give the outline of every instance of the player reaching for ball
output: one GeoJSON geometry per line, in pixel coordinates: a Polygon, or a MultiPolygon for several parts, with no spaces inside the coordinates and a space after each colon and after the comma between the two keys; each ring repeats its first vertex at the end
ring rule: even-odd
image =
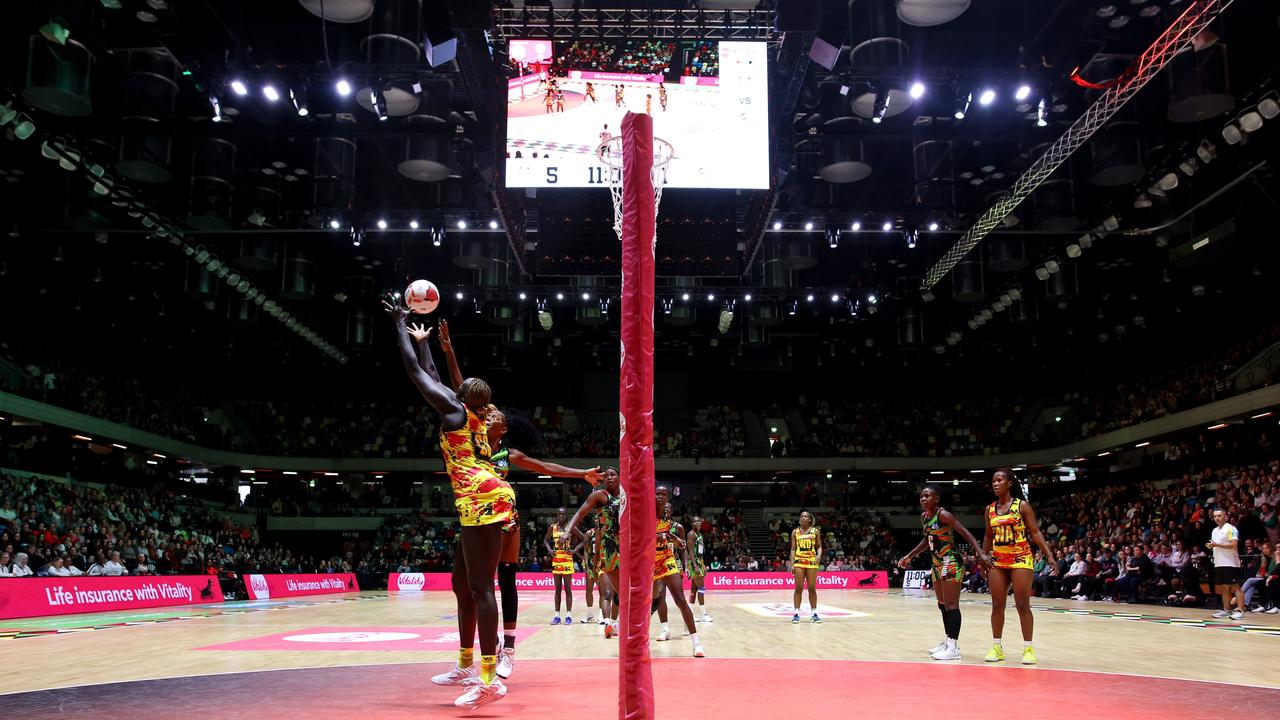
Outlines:
{"type": "Polygon", "coordinates": [[[603,487],[591,493],[567,524],[564,531],[572,532],[589,512],[596,511],[596,527],[600,537],[599,546],[598,572],[608,578],[613,595],[610,616],[605,625],[605,638],[611,638],[616,634],[620,602],[619,594],[621,586],[619,581],[620,559],[620,518],[625,506],[626,496],[620,487],[618,471],[611,467],[604,470],[603,487]]]}
{"type": "Polygon", "coordinates": [[[694,657],[705,657],[705,651],[699,639],[693,613],[683,595],[682,579],[675,555],[675,546],[683,543],[674,530],[669,511],[670,490],[666,485],[658,485],[655,490],[656,519],[656,551],[653,572],[653,602],[651,608],[651,613],[657,610],[662,598],[664,588],[675,603],[682,616],[691,639],[694,657]]]}
{"type": "MultiPolygon", "coordinates": [[[[490,450],[490,463],[498,476],[507,481],[512,466],[530,472],[564,478],[581,478],[594,486],[600,484],[604,476],[599,467],[584,469],[573,468],[532,458],[507,442],[508,434],[515,436],[517,444],[528,443],[527,447],[535,447],[540,444],[537,430],[527,420],[492,407],[488,414],[487,436],[490,450]]],[[[505,680],[512,674],[515,660],[518,596],[516,580],[521,543],[518,512],[513,512],[511,520],[503,527],[502,550],[497,572],[501,603],[504,634],[498,660],[497,675],[505,680]]],[[[442,318],[439,324],[439,341],[446,358],[451,385],[456,388],[462,385],[463,379],[447,321],[442,318]]],[[[430,349],[425,345],[431,330],[416,326],[410,331],[418,342],[420,353],[427,353],[430,349]]],[[[468,638],[475,633],[464,633],[468,638]]]]}
{"type": "Polygon", "coordinates": [[[822,534],[814,525],[812,514],[804,510],[800,516],[800,526],[791,531],[791,567],[795,580],[795,588],[793,594],[793,606],[795,610],[792,620],[793,625],[800,622],[799,611],[805,585],[807,581],[812,623],[822,623],[817,611],[816,579],[822,552],[822,534]]]}
{"type": "Polygon", "coordinates": [[[922,512],[920,517],[924,536],[918,545],[897,562],[900,568],[907,569],[912,559],[927,548],[932,558],[931,580],[939,609],[942,614],[945,634],[944,641],[930,651],[930,656],[936,660],[959,660],[958,637],[961,625],[961,616],[958,603],[964,577],[964,563],[956,548],[954,535],[958,533],[977,553],[979,562],[990,568],[991,560],[981,546],[955,515],[941,506],[941,491],[936,485],[927,485],[920,491],[919,502],[922,512]]]}
{"type": "MultiPolygon", "coordinates": [[[[1035,542],[1045,558],[1053,558],[1053,553],[1039,530],[1032,506],[1022,497],[1022,491],[1011,472],[1001,469],[993,474],[990,484],[997,501],[988,506],[984,515],[986,524],[983,549],[989,553],[993,566],[988,575],[992,604],[991,622],[993,638],[992,648],[984,658],[985,662],[1000,662],[1005,656],[1001,641],[1008,590],[1012,586],[1024,641],[1021,664],[1034,666],[1038,661],[1032,645],[1034,622],[1030,602],[1033,573],[1033,558],[1029,540],[1035,542]]],[[[1058,574],[1057,565],[1049,562],[1050,574],[1058,574]]]]}
{"type": "Polygon", "coordinates": [[[429,351],[420,360],[405,324],[410,311],[396,297],[395,302],[383,301],[384,308],[393,320],[401,358],[409,378],[441,419],[440,445],[462,527],[460,549],[454,556],[453,584],[457,600],[461,647],[457,665],[439,684],[473,684],[454,702],[457,707],[473,709],[504,697],[508,689],[496,676],[498,608],[492,587],[501,551],[503,526],[514,516],[514,490],[491,469],[485,418],[492,397],[489,385],[479,378],[466,378],[455,393],[442,383],[429,351]],[[478,680],[473,664],[473,634],[463,634],[463,629],[473,624],[479,631],[481,658],[478,680]]]}

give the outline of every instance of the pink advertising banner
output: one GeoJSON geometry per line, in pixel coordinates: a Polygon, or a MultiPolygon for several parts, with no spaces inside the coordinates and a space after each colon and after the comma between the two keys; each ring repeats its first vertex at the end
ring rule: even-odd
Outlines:
{"type": "Polygon", "coordinates": [[[248,574],[243,577],[248,596],[253,600],[336,593],[359,592],[359,586],[353,573],[333,573],[331,574],[248,574]]]}
{"type": "MultiPolygon", "coordinates": [[[[711,572],[706,577],[706,590],[794,589],[794,579],[789,572],[711,572]]],[[[818,587],[831,589],[888,589],[888,572],[881,570],[818,572],[818,587]]],[[[388,589],[393,592],[451,591],[451,582],[449,573],[394,573],[389,576],[388,589]]],[[[521,590],[553,590],[553,581],[551,573],[517,573],[517,587],[521,590]]],[[[575,573],[572,586],[576,589],[585,588],[585,575],[575,573]]],[[[685,586],[690,585],[686,577],[685,586]]]]}
{"type": "Polygon", "coordinates": [[[97,612],[222,602],[223,598],[217,579],[211,576],[196,575],[192,576],[143,576],[52,578],[28,578],[0,580],[0,619],[97,612]]]}

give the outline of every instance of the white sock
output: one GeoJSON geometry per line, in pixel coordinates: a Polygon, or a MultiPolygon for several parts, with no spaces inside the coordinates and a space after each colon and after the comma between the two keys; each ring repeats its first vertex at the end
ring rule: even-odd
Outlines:
{"type": "Polygon", "coordinates": [[[993,640],[994,645],[1002,647],[1002,643],[1001,638],[997,637],[993,638],[993,640]]]}
{"type": "Polygon", "coordinates": [[[1024,649],[1032,647],[1032,641],[1027,640],[1029,641],[1024,641],[1024,649]]]}
{"type": "Polygon", "coordinates": [[[948,649],[955,650],[957,647],[957,639],[953,638],[946,638],[946,646],[948,649]]]}
{"type": "Polygon", "coordinates": [[[700,645],[700,641],[696,632],[690,634],[690,637],[694,646],[700,645]]]}
{"type": "Polygon", "coordinates": [[[669,622],[661,622],[660,627],[661,631],[665,633],[669,632],[669,622]]]}

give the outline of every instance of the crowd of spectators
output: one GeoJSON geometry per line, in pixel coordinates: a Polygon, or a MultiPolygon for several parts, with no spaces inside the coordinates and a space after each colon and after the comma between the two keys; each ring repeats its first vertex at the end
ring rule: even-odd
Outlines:
{"type": "Polygon", "coordinates": [[[688,76],[719,76],[718,42],[705,40],[698,42],[685,50],[682,74],[688,76]]]}
{"type": "MultiPolygon", "coordinates": [[[[802,395],[798,398],[799,412],[805,424],[802,431],[773,446],[774,456],[834,456],[933,457],[989,454],[999,453],[1010,439],[1014,424],[1023,412],[1018,398],[972,398],[943,407],[937,402],[902,400],[888,401],[862,398],[855,402],[847,400],[820,400],[812,403],[802,395]]],[[[774,407],[775,417],[782,414],[782,409],[774,407]]]]}
{"type": "Polygon", "coordinates": [[[275,454],[320,457],[430,457],[439,455],[437,414],[428,407],[415,405],[405,406],[377,402],[309,403],[282,403],[263,401],[247,401],[236,404],[237,413],[248,425],[252,438],[233,437],[232,450],[261,450],[275,454]]]}
{"type": "Polygon", "coordinates": [[[674,43],[660,40],[614,42],[595,40],[577,40],[565,47],[552,61],[552,71],[554,75],[562,76],[573,70],[600,72],[651,74],[662,74],[668,72],[676,47],[674,43]]]}

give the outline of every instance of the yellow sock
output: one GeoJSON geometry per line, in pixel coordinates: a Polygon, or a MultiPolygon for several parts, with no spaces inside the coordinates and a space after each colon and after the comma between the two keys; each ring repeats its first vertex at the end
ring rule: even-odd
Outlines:
{"type": "Polygon", "coordinates": [[[458,667],[463,668],[471,667],[473,663],[474,652],[474,648],[460,648],[459,652],[458,667]]]}
{"type": "Polygon", "coordinates": [[[487,685],[493,682],[496,676],[496,655],[482,655],[481,660],[481,666],[480,675],[482,682],[487,685]]]}

